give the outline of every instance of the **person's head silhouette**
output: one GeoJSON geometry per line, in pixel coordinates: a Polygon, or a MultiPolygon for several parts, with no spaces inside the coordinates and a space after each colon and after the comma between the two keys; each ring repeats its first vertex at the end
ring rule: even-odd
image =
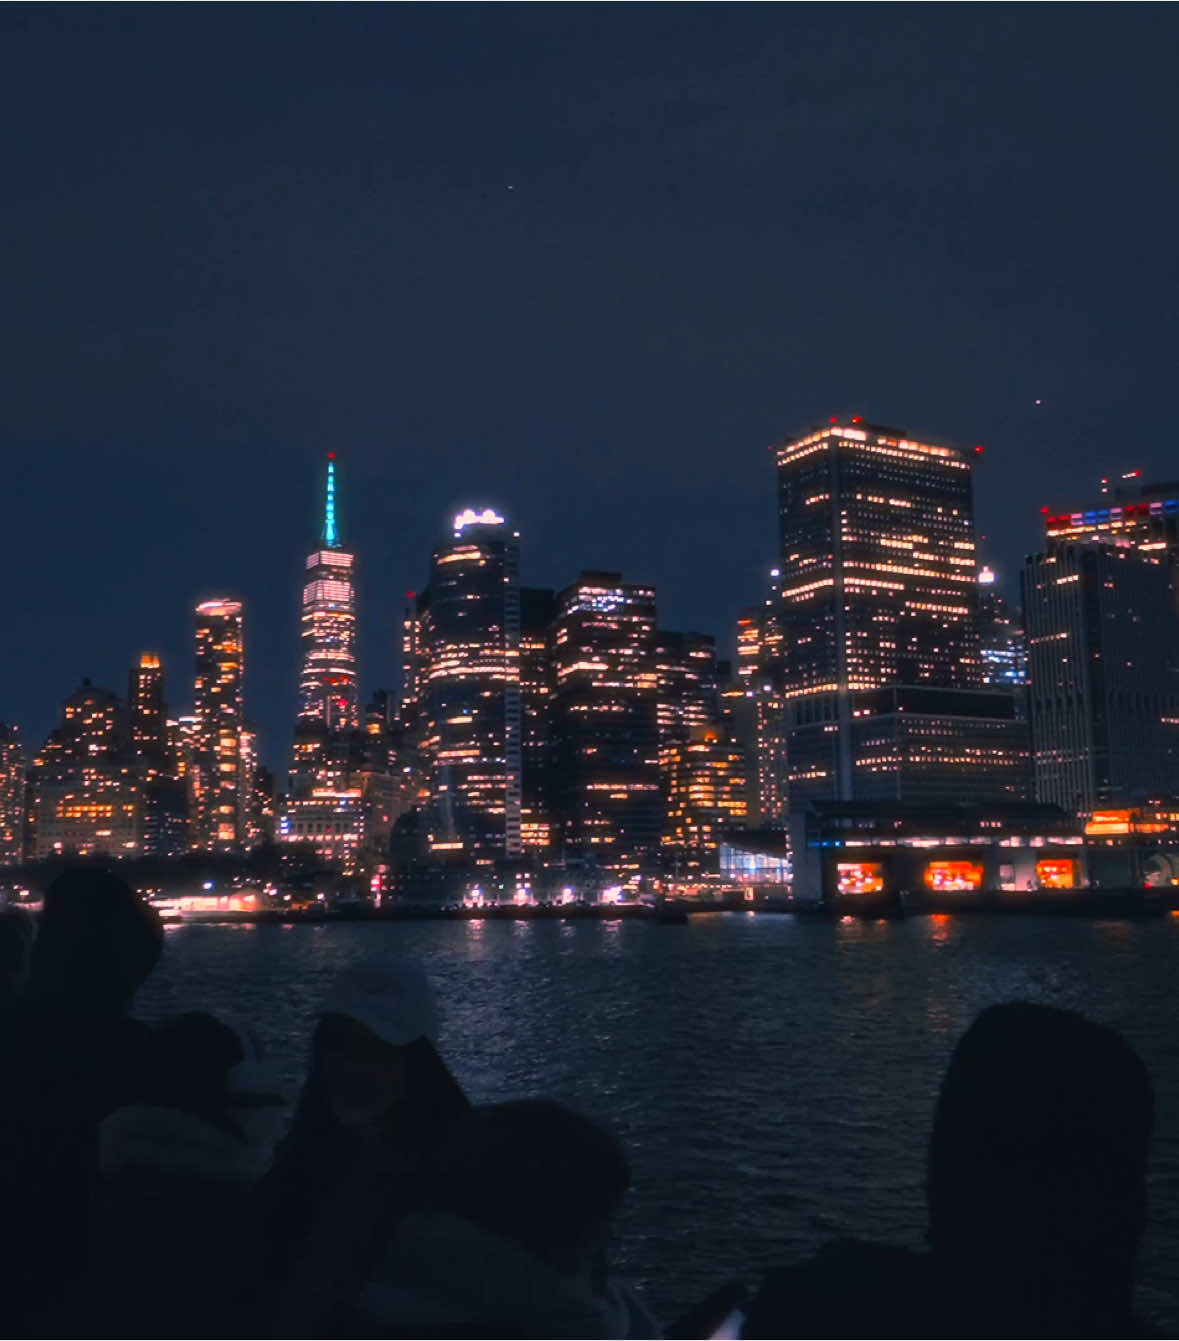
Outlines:
{"type": "Polygon", "coordinates": [[[1130,1316],[1136,1260],[1145,1220],[1145,1175],[1153,1112],[1152,1090],[1144,1065],[1122,1036],[1074,1012],[1017,1002],[984,1010],[956,1047],[938,1101],[929,1158],[928,1189],[932,1249],[948,1269],[962,1309],[979,1306],[1003,1314],[1013,1328],[1042,1321],[1075,1334],[1130,1316]]]}
{"type": "Polygon", "coordinates": [[[159,916],[114,874],[101,870],[76,869],[60,874],[48,888],[33,953],[29,994],[36,998],[72,1004],[92,1012],[115,1013],[125,1010],[158,961],[164,938],[159,916]]]}
{"type": "Polygon", "coordinates": [[[540,1261],[561,1271],[579,1273],[593,1268],[610,1224],[630,1184],[630,1165],[618,1140],[612,1133],[556,1102],[538,1099],[509,1102],[475,1110],[453,1128],[438,1160],[443,1171],[441,1206],[490,1232],[520,1243],[540,1261]]]}

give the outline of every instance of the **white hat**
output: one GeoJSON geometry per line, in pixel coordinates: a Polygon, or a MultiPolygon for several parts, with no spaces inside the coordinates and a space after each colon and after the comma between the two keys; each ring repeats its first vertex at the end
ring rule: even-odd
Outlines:
{"type": "Polygon", "coordinates": [[[336,979],[323,1006],[323,1014],[332,1013],[349,1017],[364,1025],[385,1042],[395,1046],[403,1046],[423,1037],[433,1041],[438,1033],[437,1009],[433,992],[421,967],[413,959],[370,960],[344,970],[336,979]]]}

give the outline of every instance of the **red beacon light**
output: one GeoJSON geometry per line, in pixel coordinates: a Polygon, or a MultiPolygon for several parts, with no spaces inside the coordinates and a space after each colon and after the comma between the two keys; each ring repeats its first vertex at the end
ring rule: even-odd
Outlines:
{"type": "Polygon", "coordinates": [[[863,421],[860,416],[852,416],[851,421],[853,424],[857,424],[863,421]]]}
{"type": "Polygon", "coordinates": [[[983,454],[984,449],[981,444],[976,444],[973,450],[975,455],[979,455],[983,454]]]}
{"type": "Polygon", "coordinates": [[[838,421],[837,417],[831,416],[829,419],[829,423],[836,424],[838,421]]]}
{"type": "Polygon", "coordinates": [[[335,455],[334,451],[328,451],[328,460],[335,460],[335,455]]]}

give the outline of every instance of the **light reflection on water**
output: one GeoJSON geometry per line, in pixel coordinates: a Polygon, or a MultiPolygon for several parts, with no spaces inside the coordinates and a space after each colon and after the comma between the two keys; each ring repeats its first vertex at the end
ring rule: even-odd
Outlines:
{"type": "Polygon", "coordinates": [[[996,1001],[1027,998],[1079,1009],[1126,1032],[1151,1068],[1158,1106],[1144,1301],[1173,1335],[1179,1315],[1164,1297],[1179,1285],[1179,1045],[1171,1006],[1179,962],[1179,920],[1127,924],[1063,918],[952,918],[829,924],[741,913],[698,916],[687,927],[628,922],[443,922],[277,926],[189,926],[170,929],[161,967],[142,997],[144,1015],[201,1007],[251,1018],[296,1093],[314,1013],[336,971],[374,952],[420,956],[436,985],[443,1008],[443,1050],[476,1102],[547,1092],[615,1125],[633,1153],[637,1186],[620,1234],[622,1254],[668,1314],[732,1276],[752,1273],[762,1263],[792,1260],[834,1234],[847,1232],[921,1247],[924,1221],[924,1152],[937,1085],[955,1041],[979,1008],[996,1001]]]}

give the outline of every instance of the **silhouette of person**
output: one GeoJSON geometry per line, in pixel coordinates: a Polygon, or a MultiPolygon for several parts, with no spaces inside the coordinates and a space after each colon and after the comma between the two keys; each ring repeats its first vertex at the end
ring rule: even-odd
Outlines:
{"type": "Polygon", "coordinates": [[[937,1103],[928,1160],[929,1254],[849,1239],[825,1246],[812,1260],[770,1274],[753,1304],[742,1335],[753,1338],[787,1335],[1038,1336],[1121,1336],[1154,1334],[1132,1311],[1135,1268],[1145,1221],[1145,1176],[1153,1114],[1152,1091],[1144,1065],[1121,1035],[1076,1013],[1047,1006],[1015,1003],[985,1009],[956,1046],[937,1103]]]}
{"type": "Polygon", "coordinates": [[[658,1324],[628,1289],[610,1277],[606,1254],[607,1234],[630,1183],[630,1169],[621,1145],[611,1133],[553,1101],[527,1100],[477,1109],[452,1126],[437,1152],[430,1210],[404,1218],[359,1302],[362,1313],[381,1335],[422,1336],[613,1337],[659,1336],[658,1324]]]}
{"type": "Polygon", "coordinates": [[[323,1334],[355,1327],[354,1301],[398,1218],[427,1203],[429,1155],[450,1123],[470,1108],[435,1048],[437,1012],[433,994],[419,965],[410,961],[375,961],[345,970],[334,984],[314,1033],[309,1076],[288,1137],[259,1191],[272,1257],[261,1288],[271,1296],[274,1332],[281,1335],[323,1334]]]}
{"type": "Polygon", "coordinates": [[[271,1162],[282,1102],[277,1078],[266,1065],[250,1034],[204,1013],[191,1013],[168,1021],[152,1032],[153,1061],[146,1102],[117,1109],[99,1127],[100,1180],[90,1258],[93,1268],[89,1300],[99,1311],[107,1335],[146,1336],[257,1335],[251,1272],[230,1267],[204,1273],[200,1290],[185,1291],[183,1307],[177,1307],[175,1263],[196,1264],[218,1244],[255,1244],[260,1227],[253,1220],[258,1205],[252,1187],[271,1162]],[[136,1287],[128,1289],[127,1262],[135,1262],[136,1287]]]}
{"type": "Polygon", "coordinates": [[[73,1329],[67,1310],[79,1301],[70,1276],[81,1271],[91,1202],[97,1178],[97,1128],[102,1119],[117,1107],[137,1100],[147,1083],[149,1030],[125,1015],[135,993],[157,962],[164,938],[158,916],[116,875],[97,869],[74,869],[59,876],[47,891],[31,958],[30,981],[5,1030],[3,1062],[10,1096],[0,1115],[0,1147],[13,1152],[0,1169],[0,1196],[20,1213],[9,1217],[3,1249],[22,1282],[20,1327],[27,1331],[73,1329]]]}
{"type": "Polygon", "coordinates": [[[1152,1090],[1144,1064],[1121,1035],[1076,1013],[1046,1006],[1016,1003],[989,1008],[979,1016],[955,1049],[937,1104],[928,1167],[931,1257],[948,1298],[949,1316],[987,1331],[1041,1335],[1127,1335],[1142,1330],[1133,1313],[1135,1272],[1146,1216],[1145,1180],[1153,1116],[1152,1090]]]}

